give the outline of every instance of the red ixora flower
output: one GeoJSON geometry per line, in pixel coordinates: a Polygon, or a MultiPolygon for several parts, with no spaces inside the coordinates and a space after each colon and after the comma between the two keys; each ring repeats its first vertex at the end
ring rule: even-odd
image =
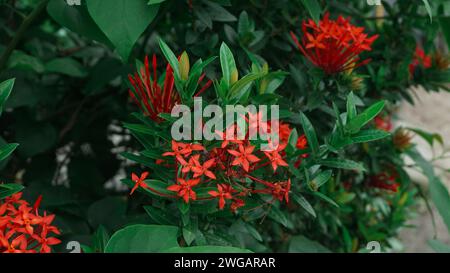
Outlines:
{"type": "Polygon", "coordinates": [[[218,198],[219,198],[219,209],[223,209],[225,205],[225,199],[231,199],[233,198],[232,193],[235,191],[230,185],[226,184],[217,184],[217,191],[209,191],[208,193],[212,196],[218,198]]]}
{"type": "Polygon", "coordinates": [[[249,171],[250,163],[254,163],[260,160],[259,159],[259,158],[252,154],[252,153],[255,148],[255,146],[249,145],[244,147],[244,145],[243,144],[239,144],[239,151],[234,150],[230,149],[228,151],[230,154],[236,157],[231,164],[234,166],[235,165],[241,165],[246,172],[248,172],[249,171]]]}
{"type": "Polygon", "coordinates": [[[130,75],[128,76],[130,84],[134,87],[129,90],[130,98],[138,105],[142,112],[156,122],[160,122],[164,120],[158,116],[161,113],[170,113],[173,107],[181,101],[178,92],[174,88],[174,78],[173,71],[169,64],[167,64],[163,86],[158,85],[157,70],[157,62],[156,55],[153,55],[152,64],[152,69],[153,75],[151,74],[148,55],[145,57],[144,64],[140,71],[135,73],[134,76],[130,75]]]}
{"type": "Polygon", "coordinates": [[[326,74],[334,74],[355,68],[368,63],[370,59],[361,61],[359,56],[362,52],[371,50],[372,43],[377,39],[378,34],[370,37],[364,32],[364,28],[355,26],[350,23],[350,19],[339,16],[337,20],[333,20],[329,19],[329,13],[326,13],[318,25],[311,19],[302,22],[302,35],[301,43],[293,32],[290,33],[295,43],[299,49],[314,65],[323,69],[326,74]]]}
{"type": "Polygon", "coordinates": [[[182,197],[185,202],[185,203],[189,203],[189,199],[196,200],[196,194],[193,190],[192,187],[196,186],[200,181],[200,179],[195,179],[187,180],[180,178],[178,178],[178,184],[170,185],[172,186],[167,187],[167,190],[177,192],[178,197],[182,197]]]}
{"type": "Polygon", "coordinates": [[[47,253],[51,252],[51,246],[59,244],[60,240],[52,236],[52,234],[60,234],[59,229],[51,225],[55,217],[54,215],[48,215],[45,211],[43,216],[39,215],[38,210],[41,198],[40,196],[33,207],[29,203],[22,199],[22,193],[17,193],[12,196],[0,201],[0,253],[47,253]]]}
{"type": "Polygon", "coordinates": [[[430,55],[425,54],[424,50],[419,46],[417,44],[416,49],[413,58],[412,62],[409,65],[409,71],[411,76],[413,76],[415,71],[418,66],[421,66],[426,69],[430,68],[432,65],[432,59],[430,55]]]}
{"type": "Polygon", "coordinates": [[[138,187],[144,188],[148,188],[148,186],[145,182],[145,180],[149,174],[149,172],[143,172],[140,177],[138,176],[134,173],[132,173],[132,180],[135,184],[130,193],[131,196],[138,187]]]}

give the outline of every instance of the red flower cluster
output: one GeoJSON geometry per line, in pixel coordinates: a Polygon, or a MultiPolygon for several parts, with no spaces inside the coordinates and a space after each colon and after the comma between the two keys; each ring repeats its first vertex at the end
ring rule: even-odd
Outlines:
{"type": "MultiPolygon", "coordinates": [[[[178,93],[174,88],[174,78],[173,71],[170,65],[167,63],[163,86],[158,85],[157,70],[157,60],[155,55],[153,55],[152,62],[152,71],[150,71],[150,65],[148,56],[145,57],[144,64],[140,71],[128,76],[129,81],[133,88],[129,90],[130,97],[146,116],[148,116],[153,120],[159,123],[164,120],[158,115],[161,113],[170,113],[175,105],[180,104],[180,97],[178,93]]],[[[205,91],[213,83],[209,80],[195,95],[197,96],[205,91]]],[[[199,80],[199,84],[204,80],[205,75],[203,74],[199,80]]]]}
{"type": "Polygon", "coordinates": [[[426,55],[423,49],[419,46],[417,46],[414,54],[412,62],[409,65],[409,72],[411,76],[413,76],[415,71],[418,66],[421,66],[426,69],[431,67],[432,65],[432,59],[430,55],[426,55]]]}
{"type": "Polygon", "coordinates": [[[45,211],[43,216],[39,216],[38,209],[41,198],[40,197],[32,208],[26,201],[22,199],[22,193],[18,193],[0,202],[0,252],[9,253],[47,253],[51,252],[51,246],[59,244],[60,240],[49,235],[52,234],[61,234],[56,227],[51,225],[56,215],[48,215],[45,211]]]}
{"type": "MultiPolygon", "coordinates": [[[[279,173],[288,166],[285,149],[292,129],[286,124],[281,123],[278,132],[280,142],[277,148],[269,151],[259,150],[249,139],[249,129],[243,139],[226,139],[227,133],[236,137],[238,125],[234,124],[230,126],[223,132],[217,132],[222,138],[220,145],[216,145],[208,151],[203,145],[196,143],[187,143],[172,141],[171,151],[163,153],[164,156],[173,158],[173,165],[176,175],[175,179],[176,183],[166,189],[177,194],[169,197],[181,198],[187,203],[194,200],[203,200],[218,199],[219,208],[223,209],[229,201],[232,212],[245,205],[245,198],[253,194],[264,194],[272,196],[272,201],[276,200],[289,202],[289,193],[291,186],[290,178],[285,181],[270,181],[257,177],[256,173],[261,173],[262,168],[271,173],[279,173]],[[201,187],[213,187],[217,189],[208,191],[209,197],[198,197],[196,190],[201,187]]],[[[303,136],[298,139],[297,149],[307,149],[307,139],[303,136]]],[[[258,119],[259,125],[270,134],[272,124],[258,119]]],[[[133,174],[136,185],[134,189],[140,186],[152,190],[151,185],[145,184],[141,185],[138,177],[133,174]]],[[[253,119],[246,119],[248,127],[254,126],[253,119]]],[[[298,160],[306,156],[302,155],[298,160]]]]}
{"type": "Polygon", "coordinates": [[[336,21],[329,19],[329,13],[326,13],[318,25],[311,19],[302,22],[302,30],[303,36],[300,43],[295,34],[291,32],[292,38],[299,49],[314,65],[321,68],[328,74],[334,74],[355,68],[368,63],[370,59],[361,61],[358,55],[365,51],[370,51],[372,43],[377,39],[378,34],[370,37],[364,32],[364,28],[355,26],[350,23],[350,19],[339,16],[336,21]]]}
{"type": "Polygon", "coordinates": [[[381,173],[370,177],[369,180],[369,184],[371,187],[388,190],[393,192],[397,192],[400,185],[399,183],[395,183],[398,177],[396,173],[390,174],[386,173],[381,173]]]}

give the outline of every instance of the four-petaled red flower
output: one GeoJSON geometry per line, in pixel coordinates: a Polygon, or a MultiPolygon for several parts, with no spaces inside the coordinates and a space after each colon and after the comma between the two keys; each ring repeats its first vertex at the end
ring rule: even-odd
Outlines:
{"type": "Polygon", "coordinates": [[[208,169],[211,168],[214,164],[215,166],[215,159],[211,159],[203,163],[203,165],[202,165],[198,162],[197,161],[197,165],[192,168],[192,170],[194,173],[194,178],[200,177],[200,176],[204,175],[212,179],[216,179],[216,178],[215,174],[211,171],[208,169]]]}
{"type": "Polygon", "coordinates": [[[132,195],[136,189],[140,188],[138,187],[144,188],[148,188],[148,186],[145,182],[145,180],[149,174],[149,172],[143,172],[140,177],[138,176],[134,173],[132,173],[132,180],[135,184],[130,193],[130,195],[132,195]]]}
{"type": "Polygon", "coordinates": [[[280,154],[285,148],[286,147],[286,143],[284,143],[278,145],[277,149],[273,149],[270,151],[265,151],[264,153],[267,157],[271,163],[274,172],[277,170],[278,166],[288,166],[287,162],[286,162],[280,154]]]}
{"type": "Polygon", "coordinates": [[[235,191],[230,185],[226,184],[218,184],[217,187],[217,191],[210,191],[208,192],[210,195],[219,199],[219,209],[223,209],[225,205],[225,199],[231,199],[233,198],[232,193],[235,191]]]}
{"type": "Polygon", "coordinates": [[[295,34],[291,32],[292,39],[303,54],[308,59],[316,66],[321,68],[326,74],[334,74],[349,70],[368,63],[369,59],[361,61],[359,56],[362,52],[371,50],[372,43],[377,39],[378,35],[369,37],[364,32],[364,28],[355,26],[351,24],[349,19],[339,16],[337,20],[333,20],[329,19],[329,13],[326,13],[318,25],[311,19],[302,22],[302,28],[303,36],[300,43],[295,34]]]}
{"type": "Polygon", "coordinates": [[[183,148],[185,148],[185,144],[180,142],[175,142],[177,141],[172,140],[172,152],[166,152],[161,155],[166,156],[174,156],[178,161],[180,163],[183,165],[187,164],[186,159],[185,161],[184,156],[189,152],[183,148]]]}
{"type": "Polygon", "coordinates": [[[250,163],[254,163],[259,161],[259,158],[252,154],[252,153],[255,148],[255,146],[249,145],[245,147],[244,146],[243,144],[239,144],[239,151],[229,149],[228,152],[232,155],[236,157],[233,161],[232,164],[233,166],[237,165],[241,165],[246,172],[248,172],[249,171],[250,163]]]}
{"type": "Polygon", "coordinates": [[[200,179],[191,179],[186,181],[185,179],[179,178],[178,179],[178,184],[170,185],[172,186],[167,187],[167,190],[177,192],[178,197],[182,197],[186,204],[187,203],[188,203],[190,199],[195,200],[196,200],[196,194],[193,190],[192,187],[196,186],[200,181],[200,179]]]}

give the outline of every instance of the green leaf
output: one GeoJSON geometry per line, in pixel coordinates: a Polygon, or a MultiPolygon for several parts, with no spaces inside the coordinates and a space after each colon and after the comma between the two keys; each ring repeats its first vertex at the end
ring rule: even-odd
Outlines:
{"type": "Polygon", "coordinates": [[[167,1],[165,0],[149,0],[148,3],[148,5],[160,4],[161,3],[167,1]]]}
{"type": "Polygon", "coordinates": [[[428,0],[422,0],[425,6],[427,12],[430,18],[430,22],[432,22],[432,10],[428,0]]]}
{"type": "Polygon", "coordinates": [[[177,237],[178,233],[178,228],[174,226],[154,225],[133,225],[124,228],[116,232],[111,238],[106,246],[105,251],[107,253],[154,253],[161,252],[173,248],[178,247],[177,237]]]}
{"type": "Polygon", "coordinates": [[[7,144],[1,147],[0,148],[0,161],[1,161],[7,158],[19,145],[20,144],[14,143],[10,144],[7,144]]]}
{"type": "Polygon", "coordinates": [[[73,77],[77,77],[81,78],[86,76],[87,74],[86,70],[84,68],[80,63],[75,60],[71,58],[58,58],[50,61],[45,64],[45,69],[47,72],[54,73],[58,73],[73,77]]]}
{"type": "Polygon", "coordinates": [[[364,130],[359,132],[356,134],[351,136],[351,139],[353,143],[364,143],[368,142],[382,139],[387,137],[391,134],[385,131],[372,129],[367,129],[369,130],[364,130]]]}
{"type": "Polygon", "coordinates": [[[175,79],[180,80],[181,78],[180,69],[178,59],[176,56],[167,44],[161,39],[159,39],[159,45],[163,54],[169,63],[174,73],[175,79]]]}
{"type": "Polygon", "coordinates": [[[252,253],[250,250],[232,247],[224,246],[194,246],[192,247],[176,247],[168,249],[161,252],[168,253],[252,253]]]}
{"type": "Polygon", "coordinates": [[[327,182],[328,182],[332,175],[332,171],[330,170],[326,170],[328,171],[321,172],[316,176],[308,183],[311,188],[315,191],[317,191],[321,186],[327,182]]]}
{"type": "Polygon", "coordinates": [[[252,236],[253,237],[257,240],[261,242],[263,242],[263,239],[261,235],[252,225],[248,223],[244,223],[247,230],[252,236]]]}
{"type": "Polygon", "coordinates": [[[442,136],[436,133],[430,133],[420,129],[416,128],[406,128],[409,130],[413,132],[424,139],[430,146],[433,146],[435,140],[439,142],[442,145],[444,145],[444,142],[442,136]]]}
{"type": "Polygon", "coordinates": [[[432,239],[428,241],[428,243],[432,249],[439,253],[450,253],[450,245],[445,244],[438,240],[432,239]]]}
{"type": "Polygon", "coordinates": [[[157,223],[163,225],[176,225],[177,221],[175,217],[170,213],[166,210],[164,210],[151,206],[144,206],[144,208],[148,215],[157,223]]]}
{"type": "Polygon", "coordinates": [[[135,43],[156,16],[160,5],[147,5],[145,1],[139,0],[87,0],[87,6],[89,13],[98,26],[109,39],[116,48],[123,61],[127,61],[135,43]]]}
{"type": "Polygon", "coordinates": [[[355,101],[354,93],[352,92],[351,91],[347,97],[347,102],[346,106],[347,110],[347,123],[355,117],[356,117],[357,113],[355,101]]]}
{"type": "Polygon", "coordinates": [[[308,118],[302,113],[300,113],[300,118],[305,135],[308,141],[308,144],[312,151],[313,155],[317,155],[319,150],[319,146],[317,136],[314,128],[308,118]]]}
{"type": "Polygon", "coordinates": [[[445,223],[449,232],[450,232],[450,196],[446,186],[441,182],[441,180],[436,177],[435,178],[431,180],[429,185],[431,198],[436,207],[445,223]]]}
{"type": "Polygon", "coordinates": [[[283,211],[282,211],[278,208],[274,206],[273,205],[270,209],[268,216],[275,221],[281,224],[285,227],[289,228],[290,227],[290,223],[283,211]]]}
{"type": "Polygon", "coordinates": [[[242,95],[242,90],[245,90],[248,86],[250,84],[254,81],[264,76],[264,73],[257,73],[255,74],[254,73],[246,75],[239,80],[235,83],[233,85],[229,92],[230,98],[237,98],[239,99],[242,95]]]}
{"type": "Polygon", "coordinates": [[[2,82],[1,84],[0,82],[0,117],[3,109],[3,106],[6,101],[10,95],[14,85],[15,81],[15,79],[14,78],[2,82]]]}
{"type": "Polygon", "coordinates": [[[220,50],[220,59],[221,67],[223,75],[223,78],[228,89],[231,85],[231,80],[232,74],[235,70],[237,72],[235,61],[233,54],[227,45],[223,42],[221,45],[220,50]]]}
{"type": "Polygon", "coordinates": [[[291,153],[295,151],[296,150],[296,146],[298,138],[298,133],[295,127],[291,132],[291,133],[288,140],[288,146],[286,148],[286,152],[291,153]]]}
{"type": "Polygon", "coordinates": [[[87,38],[100,42],[109,46],[111,43],[106,36],[100,29],[93,20],[89,14],[87,10],[85,5],[68,5],[65,0],[51,0],[47,6],[47,11],[50,16],[58,23],[62,26],[87,38]]]}
{"type": "Polygon", "coordinates": [[[443,33],[446,40],[448,49],[450,50],[450,28],[448,27],[450,24],[450,17],[442,17],[440,18],[439,19],[439,23],[441,27],[441,29],[443,33]]]}
{"type": "Polygon", "coordinates": [[[314,192],[312,193],[326,202],[338,208],[339,208],[339,206],[334,200],[320,192],[314,192]]]}
{"type": "Polygon", "coordinates": [[[321,159],[317,161],[317,165],[318,164],[332,168],[343,169],[359,171],[365,171],[365,167],[361,164],[351,160],[338,158],[329,158],[327,159],[321,159]]]}
{"type": "Polygon", "coordinates": [[[303,236],[295,236],[291,238],[291,239],[288,252],[291,253],[331,253],[331,251],[319,243],[315,241],[313,241],[303,236]]]}
{"type": "Polygon", "coordinates": [[[93,247],[93,252],[99,253],[103,253],[108,242],[110,238],[110,237],[107,230],[106,229],[103,225],[100,225],[97,229],[93,236],[93,244],[92,249],[93,247]]]}
{"type": "Polygon", "coordinates": [[[372,105],[360,114],[355,117],[348,123],[345,125],[346,130],[352,134],[359,132],[360,129],[379,114],[384,107],[385,103],[384,101],[380,101],[372,105]]]}
{"type": "Polygon", "coordinates": [[[15,184],[11,183],[12,184],[0,184],[0,200],[10,196],[23,190],[24,188],[23,186],[19,184],[15,184]]]}
{"type": "Polygon", "coordinates": [[[295,201],[310,214],[315,218],[316,218],[316,214],[315,211],[312,206],[306,199],[306,198],[299,194],[293,194],[292,196],[294,200],[295,201]]]}
{"type": "Polygon", "coordinates": [[[322,12],[321,7],[318,1],[319,0],[301,0],[302,2],[302,3],[308,11],[312,19],[318,24],[322,12]]]}

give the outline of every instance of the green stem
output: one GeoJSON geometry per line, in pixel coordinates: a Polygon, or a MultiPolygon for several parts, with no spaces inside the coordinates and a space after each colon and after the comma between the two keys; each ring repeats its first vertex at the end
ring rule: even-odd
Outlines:
{"type": "Polygon", "coordinates": [[[3,53],[0,58],[0,71],[2,71],[6,64],[10,56],[27,30],[31,24],[46,7],[49,0],[42,0],[34,10],[25,18],[14,36],[3,53]]]}

